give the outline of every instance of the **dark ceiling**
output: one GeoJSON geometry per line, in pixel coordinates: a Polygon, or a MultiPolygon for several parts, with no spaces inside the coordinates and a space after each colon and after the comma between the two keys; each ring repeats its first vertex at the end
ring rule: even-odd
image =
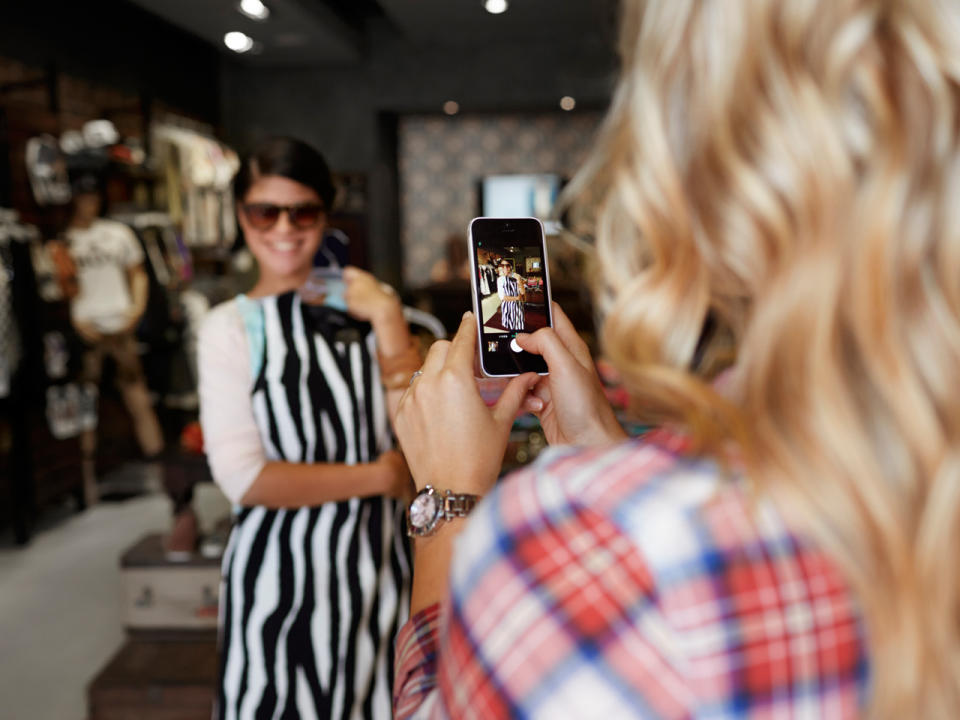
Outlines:
{"type": "Polygon", "coordinates": [[[243,56],[242,61],[253,66],[341,66],[362,62],[371,24],[387,25],[408,41],[423,46],[454,47],[465,48],[522,42],[570,47],[586,43],[610,45],[613,35],[615,0],[512,0],[506,13],[493,16],[484,10],[482,0],[263,0],[272,13],[268,21],[260,22],[247,18],[238,11],[239,0],[128,0],[140,7],[228,52],[222,42],[225,32],[239,30],[252,37],[260,46],[259,53],[243,56]]]}

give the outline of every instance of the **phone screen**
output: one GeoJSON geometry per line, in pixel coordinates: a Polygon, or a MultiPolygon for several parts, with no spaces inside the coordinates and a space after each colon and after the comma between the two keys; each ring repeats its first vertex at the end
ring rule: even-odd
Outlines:
{"type": "Polygon", "coordinates": [[[536,218],[476,218],[471,222],[469,237],[473,272],[474,308],[478,323],[480,360],[483,373],[488,376],[510,376],[528,372],[547,373],[546,363],[541,357],[522,350],[515,340],[517,333],[530,333],[552,324],[550,309],[550,291],[543,226],[536,218]]]}

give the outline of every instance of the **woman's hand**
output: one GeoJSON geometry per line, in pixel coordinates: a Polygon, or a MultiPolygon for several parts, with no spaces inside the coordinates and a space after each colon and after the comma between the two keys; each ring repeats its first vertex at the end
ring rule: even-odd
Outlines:
{"type": "Polygon", "coordinates": [[[82,340],[92,347],[98,344],[103,340],[104,335],[91,323],[79,320],[73,320],[73,327],[82,340]]]}
{"type": "Polygon", "coordinates": [[[133,309],[132,309],[127,312],[127,316],[123,326],[115,334],[127,334],[135,332],[136,329],[139,324],[142,314],[133,309]]]}
{"type": "Polygon", "coordinates": [[[418,490],[429,483],[441,489],[483,495],[493,486],[499,473],[512,424],[528,392],[540,377],[530,373],[514,378],[508,383],[496,405],[487,408],[480,394],[473,373],[476,338],[475,316],[468,311],[464,316],[453,342],[439,341],[433,344],[422,367],[422,374],[414,379],[400,401],[395,428],[418,490]]]}
{"type": "Polygon", "coordinates": [[[383,470],[385,479],[384,484],[384,494],[401,500],[405,503],[410,503],[416,491],[413,485],[409,469],[403,455],[395,450],[387,450],[378,457],[374,464],[383,470]]]}
{"type": "Polygon", "coordinates": [[[402,307],[395,291],[387,285],[381,283],[370,273],[355,267],[348,266],[343,269],[343,278],[345,286],[344,297],[350,316],[375,324],[387,320],[402,319],[402,307]]]}
{"type": "Polygon", "coordinates": [[[541,329],[532,334],[518,334],[517,342],[524,350],[542,356],[547,364],[550,374],[540,379],[535,388],[524,404],[524,409],[535,414],[541,422],[548,444],[602,445],[617,442],[627,437],[604,394],[602,385],[589,350],[559,305],[552,303],[554,327],[541,329]]]}

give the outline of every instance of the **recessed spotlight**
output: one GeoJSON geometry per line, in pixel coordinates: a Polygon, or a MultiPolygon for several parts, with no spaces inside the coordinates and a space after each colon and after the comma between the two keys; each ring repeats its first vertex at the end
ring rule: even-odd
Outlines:
{"type": "Polygon", "coordinates": [[[249,51],[254,47],[254,43],[253,39],[244,33],[237,31],[233,31],[224,34],[224,44],[231,50],[238,53],[245,53],[249,51]]]}
{"type": "Polygon", "coordinates": [[[444,112],[449,115],[454,115],[458,113],[460,108],[459,104],[456,101],[450,100],[444,103],[443,108],[444,112]]]}
{"type": "Polygon", "coordinates": [[[574,98],[570,96],[563,96],[560,101],[560,107],[565,111],[569,111],[573,110],[576,106],[576,102],[574,98]]]}
{"type": "Polygon", "coordinates": [[[270,13],[269,9],[265,6],[261,0],[241,0],[239,7],[240,12],[254,20],[262,21],[267,19],[270,13]]]}
{"type": "Polygon", "coordinates": [[[500,14],[506,11],[508,7],[508,3],[507,0],[485,0],[484,7],[486,11],[492,14],[500,14]]]}

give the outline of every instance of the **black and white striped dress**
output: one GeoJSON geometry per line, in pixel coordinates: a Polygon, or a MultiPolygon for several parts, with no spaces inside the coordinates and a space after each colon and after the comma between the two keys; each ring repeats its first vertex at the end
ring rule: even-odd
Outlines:
{"type": "MultiPolygon", "coordinates": [[[[220,623],[221,659],[218,717],[230,720],[296,718],[390,718],[394,637],[409,611],[410,551],[403,530],[401,502],[383,496],[326,503],[316,507],[282,510],[253,507],[241,508],[224,557],[220,623]]],[[[371,326],[357,322],[336,310],[303,306],[295,292],[254,300],[242,296],[237,299],[254,355],[253,409],[268,461],[362,463],[374,461],[391,443],[371,326]]]]}
{"type": "Polygon", "coordinates": [[[519,287],[518,280],[512,276],[499,276],[497,282],[498,294],[501,299],[501,323],[506,330],[524,330],[524,319],[523,302],[514,300],[503,300],[504,297],[519,297],[519,287]]]}

